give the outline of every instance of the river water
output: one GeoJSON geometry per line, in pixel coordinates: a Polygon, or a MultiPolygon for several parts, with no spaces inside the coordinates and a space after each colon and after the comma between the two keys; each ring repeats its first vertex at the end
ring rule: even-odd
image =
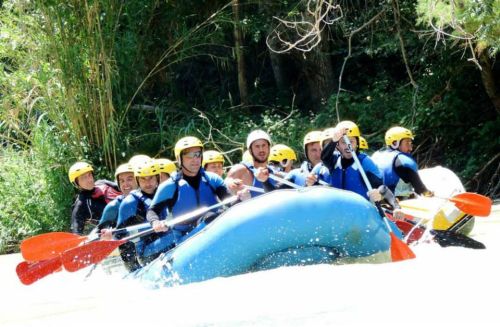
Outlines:
{"type": "Polygon", "coordinates": [[[19,254],[0,256],[0,283],[1,287],[0,326],[127,326],[226,326],[499,326],[499,305],[497,299],[500,292],[500,269],[498,263],[500,251],[500,206],[496,205],[490,218],[477,218],[472,237],[486,244],[487,250],[473,250],[459,247],[442,248],[435,244],[421,244],[413,248],[418,258],[396,263],[374,264],[323,265],[283,268],[226,278],[220,278],[201,283],[149,291],[134,281],[120,279],[117,274],[110,275],[98,268],[86,279],[87,270],[76,273],[59,272],[49,276],[30,286],[24,286],[16,279],[15,266],[21,259],[19,254]]]}

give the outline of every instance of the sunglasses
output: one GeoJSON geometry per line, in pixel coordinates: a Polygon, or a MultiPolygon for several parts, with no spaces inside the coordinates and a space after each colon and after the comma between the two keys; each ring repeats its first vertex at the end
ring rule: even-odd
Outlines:
{"type": "Polygon", "coordinates": [[[201,158],[202,156],[202,151],[194,151],[192,152],[184,153],[183,156],[184,156],[191,159],[194,158],[201,158]]]}

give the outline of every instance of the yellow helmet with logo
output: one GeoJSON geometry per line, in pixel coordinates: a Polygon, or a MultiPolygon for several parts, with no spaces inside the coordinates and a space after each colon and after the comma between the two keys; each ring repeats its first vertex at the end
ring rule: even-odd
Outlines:
{"type": "Polygon", "coordinates": [[[285,160],[297,160],[296,154],[295,154],[294,150],[287,146],[283,144],[278,144],[274,146],[271,149],[268,161],[275,161],[280,163],[284,161],[285,160]]]}
{"type": "Polygon", "coordinates": [[[188,136],[180,139],[176,144],[174,150],[175,157],[178,163],[179,162],[180,164],[180,155],[183,150],[194,147],[200,147],[203,151],[203,145],[201,141],[197,138],[192,136],[188,136]]]}
{"type": "Polygon", "coordinates": [[[120,174],[129,172],[130,173],[134,173],[134,168],[132,164],[130,163],[126,163],[118,166],[115,172],[115,180],[119,181],[118,180],[118,177],[120,174]]]}
{"type": "Polygon", "coordinates": [[[348,129],[347,133],[345,134],[349,137],[360,137],[361,135],[359,128],[354,122],[350,121],[342,121],[337,124],[336,128],[344,128],[348,129]]]}
{"type": "Polygon", "coordinates": [[[390,128],[386,133],[385,136],[385,141],[386,145],[391,147],[395,149],[397,149],[401,140],[407,138],[413,139],[414,137],[413,133],[408,129],[407,129],[403,127],[398,126],[390,128]]]}
{"type": "Polygon", "coordinates": [[[93,167],[89,164],[85,162],[77,162],[69,168],[68,175],[69,180],[71,183],[75,183],[76,179],[84,174],[88,172],[93,172],[93,167]]]}
{"type": "Polygon", "coordinates": [[[249,151],[250,150],[245,150],[242,156],[242,162],[252,163],[253,161],[253,159],[249,151]]]}
{"type": "Polygon", "coordinates": [[[171,174],[177,171],[176,166],[174,162],[168,159],[162,158],[158,158],[160,159],[156,159],[155,161],[158,166],[159,172],[167,173],[169,175],[173,175],[171,174]]]}
{"type": "Polygon", "coordinates": [[[145,177],[158,175],[160,173],[159,168],[157,163],[153,159],[142,163],[138,163],[138,164],[134,166],[134,175],[136,178],[139,177],[145,177]]]}
{"type": "Polygon", "coordinates": [[[359,149],[362,150],[368,150],[369,148],[368,143],[366,139],[364,137],[360,136],[359,139],[359,149]]]}
{"type": "Polygon", "coordinates": [[[223,165],[225,160],[223,156],[220,152],[213,150],[208,150],[210,151],[205,151],[203,154],[203,159],[202,166],[204,167],[206,164],[210,163],[221,162],[223,165]]]}

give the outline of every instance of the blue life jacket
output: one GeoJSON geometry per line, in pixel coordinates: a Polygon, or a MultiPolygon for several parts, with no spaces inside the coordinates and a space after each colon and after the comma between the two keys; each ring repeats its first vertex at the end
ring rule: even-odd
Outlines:
{"type": "MultiPolygon", "coordinates": [[[[151,204],[154,206],[166,201],[166,207],[168,211],[173,217],[177,217],[181,215],[192,211],[201,207],[207,207],[215,204],[219,202],[216,193],[216,189],[224,185],[224,180],[215,173],[207,172],[201,167],[201,178],[198,190],[196,190],[186,181],[182,177],[182,173],[174,173],[169,180],[161,184],[156,195],[151,204]]],[[[184,232],[188,232],[195,226],[191,223],[187,224],[178,224],[173,229],[184,232]]],[[[159,219],[165,219],[167,214],[162,214],[159,219]]]]}
{"type": "MultiPolygon", "coordinates": [[[[264,187],[263,183],[256,179],[255,175],[257,168],[254,167],[253,164],[246,162],[241,162],[241,164],[245,166],[251,174],[253,178],[252,186],[259,188],[264,188],[264,187]]],[[[263,194],[263,193],[252,191],[250,191],[251,197],[256,197],[263,194]]],[[[267,165],[267,167],[270,173],[274,174],[275,172],[273,168],[269,165],[267,165]]],[[[277,184],[272,180],[273,179],[269,179],[269,182],[273,185],[277,184]]]]}
{"type": "Polygon", "coordinates": [[[413,157],[409,154],[404,153],[397,150],[387,148],[376,152],[372,155],[372,159],[377,165],[383,174],[384,184],[393,192],[395,192],[396,187],[400,179],[395,170],[395,163],[398,158],[403,167],[406,167],[415,171],[418,172],[418,166],[416,162],[413,157]]]}
{"type": "Polygon", "coordinates": [[[300,186],[306,186],[306,179],[308,175],[312,170],[312,168],[310,162],[306,161],[304,161],[300,167],[292,170],[285,176],[285,180],[286,179],[300,186]]]}
{"type": "Polygon", "coordinates": [[[332,181],[330,172],[328,168],[322,163],[318,163],[311,171],[311,173],[317,176],[318,180],[320,180],[332,185],[332,181]]]}
{"type": "Polygon", "coordinates": [[[135,217],[133,223],[140,223],[146,221],[146,213],[150,206],[152,201],[152,199],[143,194],[141,190],[138,189],[133,191],[126,197],[125,197],[120,205],[119,209],[117,226],[127,226],[131,224],[131,220],[135,217]]]}
{"type": "MultiPolygon", "coordinates": [[[[334,187],[355,192],[368,199],[368,194],[367,196],[368,189],[364,182],[361,174],[356,163],[354,163],[345,169],[341,167],[341,156],[339,156],[333,170],[331,173],[331,185],[334,187]]],[[[358,154],[358,158],[366,174],[369,172],[382,179],[382,174],[371,158],[363,153],[358,154]]]]}
{"type": "Polygon", "coordinates": [[[125,196],[123,194],[118,196],[115,199],[108,203],[104,209],[103,213],[100,220],[97,226],[108,225],[113,227],[117,225],[116,224],[118,219],[119,208],[125,196]]]}

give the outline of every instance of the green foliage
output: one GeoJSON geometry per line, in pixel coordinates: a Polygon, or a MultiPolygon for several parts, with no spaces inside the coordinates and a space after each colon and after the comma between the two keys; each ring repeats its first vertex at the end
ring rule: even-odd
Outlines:
{"type": "Polygon", "coordinates": [[[445,0],[419,0],[417,3],[417,12],[419,16],[419,23],[429,26],[440,31],[438,33],[448,33],[460,39],[465,40],[469,39],[477,44],[479,52],[485,49],[489,49],[489,55],[493,58],[500,48],[500,0],[487,0],[483,1],[475,0],[467,0],[458,2],[445,0]]]}
{"type": "Polygon", "coordinates": [[[33,145],[31,150],[21,151],[8,147],[3,148],[0,155],[0,253],[11,252],[17,249],[17,242],[29,236],[49,231],[58,231],[67,229],[69,225],[70,208],[73,198],[73,190],[67,179],[67,169],[65,165],[68,157],[67,148],[58,136],[54,128],[42,122],[33,132],[33,145]]]}

